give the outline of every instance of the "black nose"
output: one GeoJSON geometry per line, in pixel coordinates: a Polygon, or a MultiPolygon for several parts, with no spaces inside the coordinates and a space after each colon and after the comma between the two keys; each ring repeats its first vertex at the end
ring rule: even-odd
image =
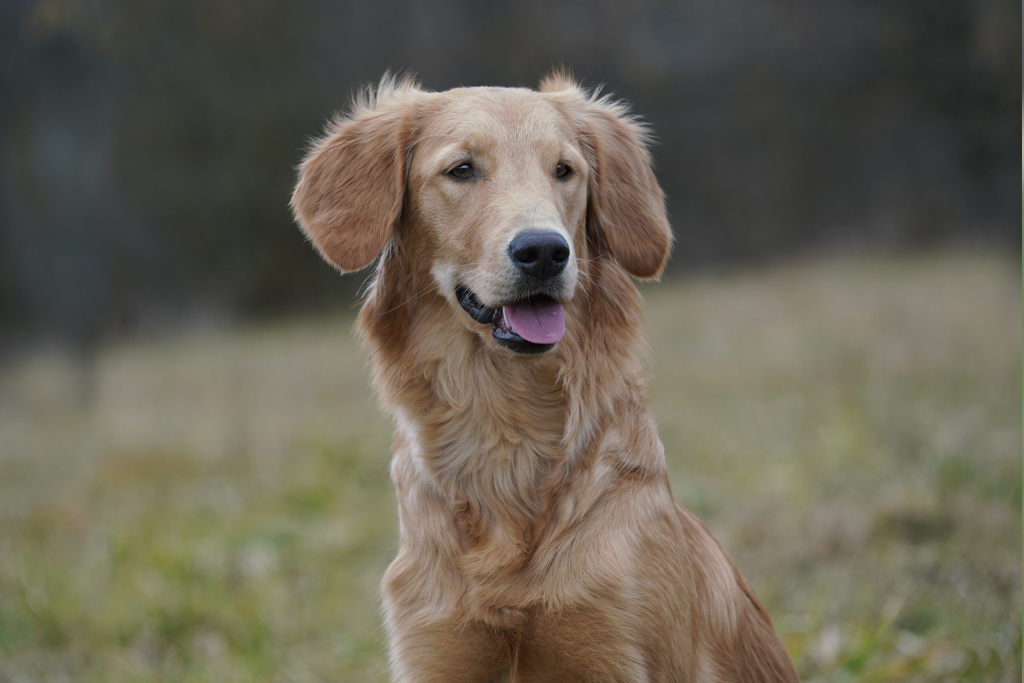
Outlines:
{"type": "Polygon", "coordinates": [[[569,245],[559,233],[553,231],[530,229],[520,233],[510,242],[508,250],[512,261],[524,274],[541,281],[546,281],[560,274],[566,267],[570,254],[569,245]]]}

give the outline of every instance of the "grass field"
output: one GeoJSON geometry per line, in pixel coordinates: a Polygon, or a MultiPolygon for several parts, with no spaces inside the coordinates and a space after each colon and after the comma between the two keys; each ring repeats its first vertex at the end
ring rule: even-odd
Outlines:
{"type": "MultiPolygon", "coordinates": [[[[676,280],[644,287],[650,343],[650,386],[677,497],[711,526],[760,594],[806,681],[1021,681],[1021,274],[1016,256],[947,253],[915,257],[826,259],[767,269],[676,280]]],[[[387,474],[390,424],[374,405],[349,316],[252,328],[199,332],[102,348],[95,364],[93,399],[77,401],[80,372],[64,354],[42,352],[8,364],[0,379],[0,682],[386,681],[377,584],[396,547],[395,500],[387,474]]]]}

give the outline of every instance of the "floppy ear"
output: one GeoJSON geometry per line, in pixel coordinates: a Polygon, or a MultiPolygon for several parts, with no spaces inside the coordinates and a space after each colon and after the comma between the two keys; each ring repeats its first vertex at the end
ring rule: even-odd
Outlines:
{"type": "Polygon", "coordinates": [[[552,93],[556,101],[566,106],[569,115],[580,131],[585,153],[591,166],[588,215],[588,229],[599,244],[603,243],[612,257],[636,278],[655,278],[660,275],[670,252],[672,236],[664,205],[664,196],[653,173],[651,159],[647,150],[648,134],[646,128],[630,117],[625,105],[584,93],[565,72],[555,72],[541,83],[540,91],[552,93]]]}
{"type": "Polygon", "coordinates": [[[357,102],[352,113],[333,122],[326,135],[315,143],[299,168],[299,179],[291,200],[291,207],[300,226],[325,259],[344,273],[361,270],[373,262],[386,244],[401,213],[405,186],[407,155],[409,147],[410,93],[416,91],[414,86],[406,81],[398,85],[385,78],[375,97],[371,92],[357,102]]]}

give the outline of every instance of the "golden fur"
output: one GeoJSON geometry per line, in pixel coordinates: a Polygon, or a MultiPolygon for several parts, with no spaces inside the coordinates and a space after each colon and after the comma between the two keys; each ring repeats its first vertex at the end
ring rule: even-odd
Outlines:
{"type": "Polygon", "coordinates": [[[391,474],[398,493],[401,533],[398,555],[384,576],[383,591],[394,678],[403,681],[796,681],[795,671],[752,589],[701,522],[674,502],[637,352],[644,342],[640,296],[630,277],[657,278],[669,253],[671,234],[646,147],[646,132],[618,103],[586,93],[562,74],[554,74],[539,89],[465,88],[437,93],[387,78],[332,125],[303,162],[292,205],[301,227],[327,260],[343,271],[360,270],[380,257],[357,326],[371,353],[374,384],[396,423],[391,474]],[[474,321],[455,300],[454,287],[465,283],[486,303],[507,296],[510,276],[505,246],[517,230],[538,225],[565,235],[573,251],[558,298],[564,302],[566,333],[553,349],[535,356],[519,356],[495,343],[488,326],[474,321]],[[471,159],[480,179],[456,183],[445,171],[463,159],[471,159]],[[550,171],[562,162],[574,171],[567,179],[555,179],[550,171]]]}

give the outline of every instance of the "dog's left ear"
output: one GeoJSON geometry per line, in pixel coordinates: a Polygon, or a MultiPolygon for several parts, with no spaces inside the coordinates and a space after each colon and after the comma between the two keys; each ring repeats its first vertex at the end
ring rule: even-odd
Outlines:
{"type": "Polygon", "coordinates": [[[410,141],[410,104],[414,95],[420,91],[409,81],[398,82],[386,76],[375,94],[367,92],[351,114],[335,121],[324,138],[316,142],[299,168],[299,179],[291,200],[292,209],[302,229],[325,259],[344,273],[360,270],[371,264],[387,243],[400,216],[403,204],[407,158],[410,141]]]}
{"type": "Polygon", "coordinates": [[[664,205],[664,196],[652,170],[652,162],[647,148],[648,136],[646,128],[629,116],[626,105],[585,93],[566,73],[556,72],[541,82],[540,91],[551,94],[556,104],[562,107],[580,132],[580,138],[590,165],[590,192],[588,212],[588,228],[599,242],[603,242],[611,256],[634,277],[645,279],[660,277],[671,248],[672,236],[664,205]]]}

